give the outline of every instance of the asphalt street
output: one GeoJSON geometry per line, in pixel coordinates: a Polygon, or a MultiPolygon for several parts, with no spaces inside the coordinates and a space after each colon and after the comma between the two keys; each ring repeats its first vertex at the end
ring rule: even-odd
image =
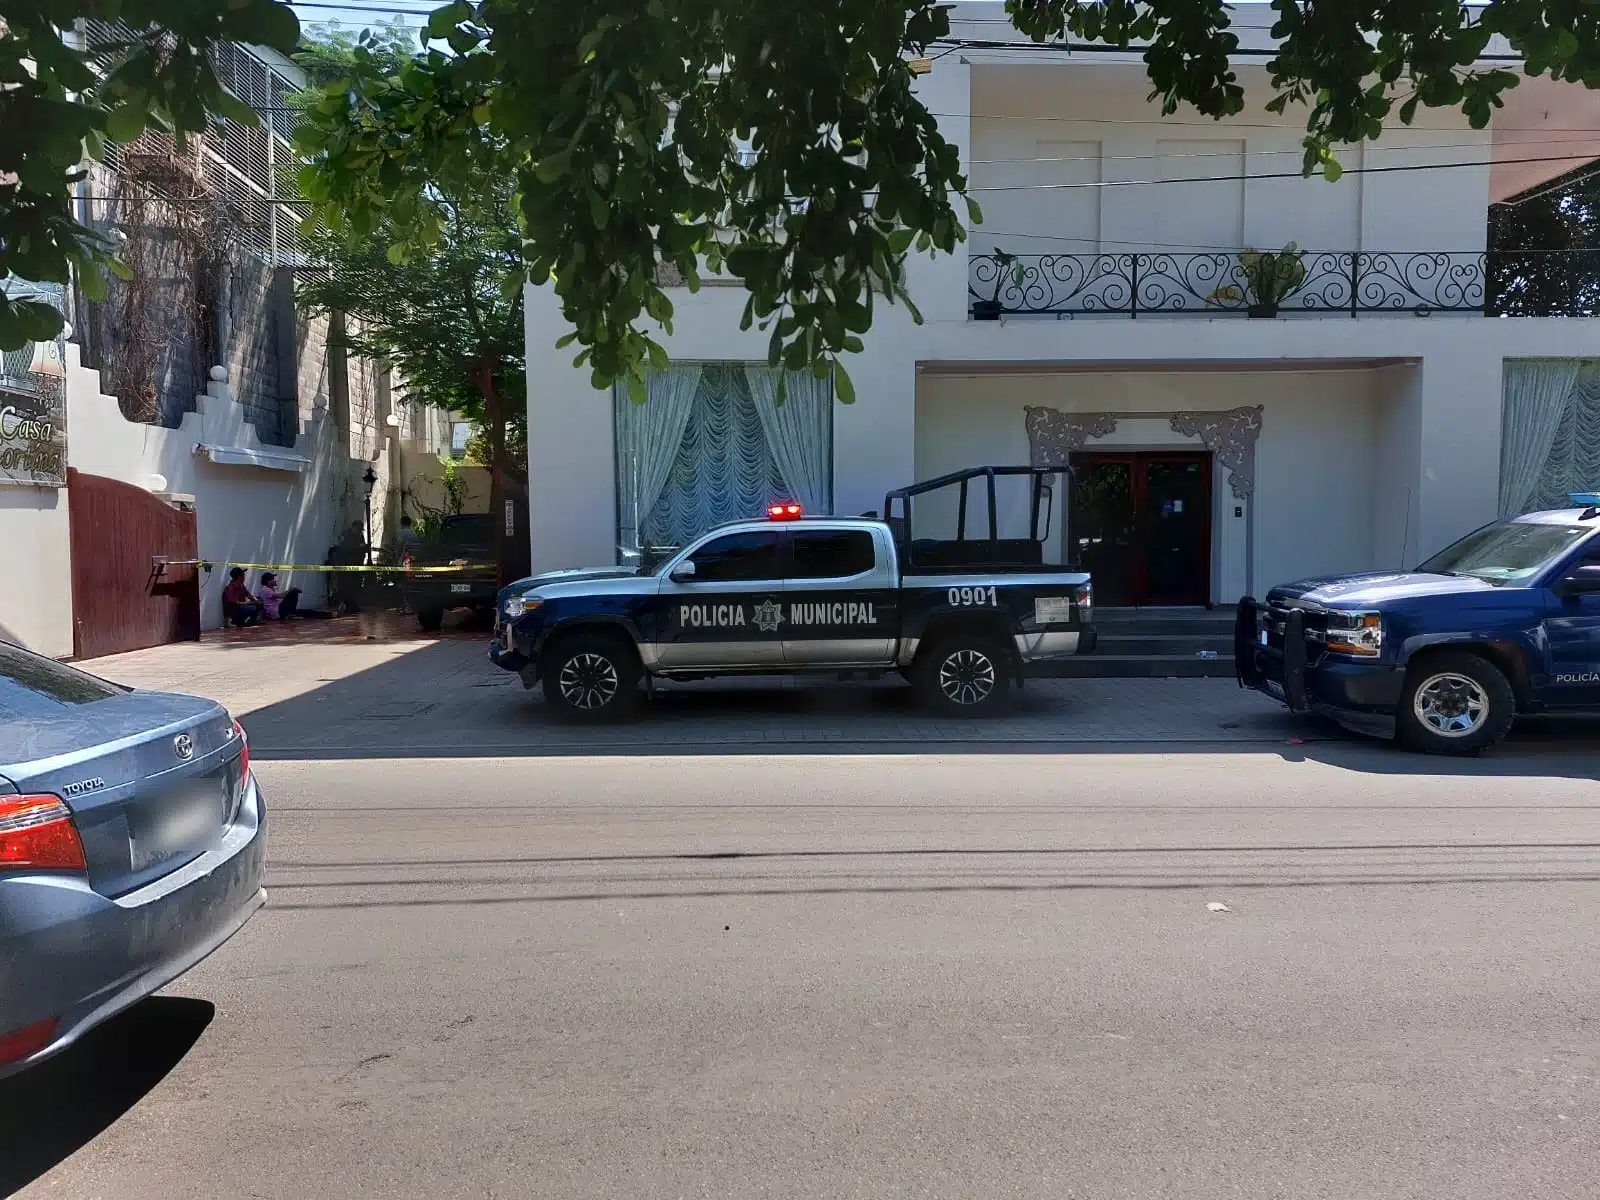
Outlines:
{"type": "Polygon", "coordinates": [[[265,761],[257,768],[271,807],[270,906],[213,959],[53,1064],[0,1086],[0,1189],[34,1197],[887,1197],[1600,1197],[1600,756],[1579,748],[1515,751],[1457,764],[1356,743],[1130,755],[1054,749],[1000,755],[923,753],[265,761]]]}

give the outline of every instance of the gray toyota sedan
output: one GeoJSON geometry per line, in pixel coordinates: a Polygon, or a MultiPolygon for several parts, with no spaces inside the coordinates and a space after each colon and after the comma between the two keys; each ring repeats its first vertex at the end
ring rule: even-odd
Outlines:
{"type": "Polygon", "coordinates": [[[220,704],[196,697],[130,690],[0,640],[0,1078],[23,1069],[63,1049],[88,1030],[177,978],[232,936],[264,902],[265,812],[251,772],[245,733],[220,704]]]}

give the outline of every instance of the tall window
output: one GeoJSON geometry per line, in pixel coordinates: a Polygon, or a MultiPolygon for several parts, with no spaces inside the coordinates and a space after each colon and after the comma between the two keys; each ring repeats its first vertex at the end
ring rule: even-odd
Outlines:
{"type": "Polygon", "coordinates": [[[797,373],[788,376],[784,404],[777,404],[777,373],[765,367],[735,363],[682,364],[663,372],[651,372],[647,401],[636,405],[623,386],[615,390],[619,557],[622,562],[635,562],[642,552],[679,547],[720,523],[761,515],[774,500],[793,499],[817,514],[832,511],[832,382],[797,373]]]}

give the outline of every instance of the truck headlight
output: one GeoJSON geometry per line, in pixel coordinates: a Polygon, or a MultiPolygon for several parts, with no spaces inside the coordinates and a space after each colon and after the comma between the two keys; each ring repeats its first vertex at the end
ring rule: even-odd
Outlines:
{"type": "Polygon", "coordinates": [[[1378,657],[1381,653],[1383,634],[1381,614],[1375,612],[1333,612],[1328,614],[1325,648],[1330,652],[1359,657],[1378,657]]]}
{"type": "Polygon", "coordinates": [[[503,608],[505,618],[509,621],[518,619],[527,613],[541,606],[544,601],[532,597],[519,595],[510,597],[505,601],[503,608]]]}

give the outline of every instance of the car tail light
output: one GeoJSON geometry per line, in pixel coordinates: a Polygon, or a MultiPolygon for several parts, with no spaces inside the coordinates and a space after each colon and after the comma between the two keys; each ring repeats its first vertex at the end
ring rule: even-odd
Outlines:
{"type": "Polygon", "coordinates": [[[0,1066],[6,1066],[28,1057],[49,1045],[53,1039],[59,1023],[58,1018],[51,1017],[8,1033],[0,1034],[0,1066]]]}
{"type": "Polygon", "coordinates": [[[0,871],[32,869],[82,871],[87,869],[83,848],[70,811],[62,800],[51,794],[0,798],[0,871]]]}
{"type": "Polygon", "coordinates": [[[226,819],[225,824],[232,824],[237,818],[250,785],[250,760],[248,738],[241,724],[235,719],[233,725],[234,734],[240,742],[241,750],[234,779],[234,786],[226,819]]]}

